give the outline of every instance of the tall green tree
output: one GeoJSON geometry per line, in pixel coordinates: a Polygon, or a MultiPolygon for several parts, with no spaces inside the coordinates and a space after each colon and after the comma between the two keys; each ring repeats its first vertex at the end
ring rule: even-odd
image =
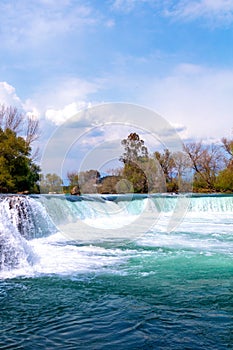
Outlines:
{"type": "Polygon", "coordinates": [[[8,128],[4,130],[0,127],[0,192],[9,192],[7,193],[23,192],[27,191],[32,192],[38,192],[38,186],[39,174],[40,168],[33,161],[31,157],[31,148],[29,143],[21,136],[17,136],[16,132],[8,128]]]}
{"type": "Polygon", "coordinates": [[[121,143],[124,148],[124,152],[120,159],[124,164],[123,172],[122,173],[122,177],[131,183],[133,188],[134,192],[139,193],[143,193],[148,192],[148,185],[147,176],[145,171],[146,167],[145,166],[149,159],[148,150],[144,142],[137,133],[130,133],[127,138],[122,140],[121,143]]]}
{"type": "Polygon", "coordinates": [[[136,133],[130,133],[127,138],[122,140],[121,143],[124,148],[124,152],[120,159],[123,163],[136,162],[140,161],[140,160],[144,161],[148,159],[148,150],[144,143],[144,140],[140,139],[139,135],[136,133]]]}
{"type": "Polygon", "coordinates": [[[228,167],[221,171],[219,173],[216,179],[215,186],[215,188],[218,190],[216,191],[227,192],[233,192],[233,164],[230,164],[228,167]]]}
{"type": "Polygon", "coordinates": [[[215,186],[218,191],[225,192],[233,192],[233,141],[232,139],[222,138],[222,140],[223,146],[227,156],[226,161],[226,165],[225,169],[221,170],[218,175],[216,179],[215,186]]]}

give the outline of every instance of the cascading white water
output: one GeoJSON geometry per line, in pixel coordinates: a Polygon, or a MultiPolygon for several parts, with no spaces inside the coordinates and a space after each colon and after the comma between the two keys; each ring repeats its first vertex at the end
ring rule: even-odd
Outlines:
{"type": "Polygon", "coordinates": [[[56,230],[42,205],[34,200],[26,196],[10,195],[9,196],[1,195],[0,200],[0,215],[1,219],[0,224],[0,269],[7,269],[26,265],[32,262],[34,254],[28,243],[28,240],[38,237],[50,234],[56,230]]]}
{"type": "MultiPolygon", "coordinates": [[[[68,244],[73,241],[91,243],[107,239],[139,240],[143,245],[168,246],[179,245],[184,247],[197,246],[215,247],[220,246],[225,250],[225,243],[220,243],[227,237],[229,228],[232,223],[233,203],[233,196],[169,195],[125,195],[105,196],[93,195],[76,197],[72,196],[52,195],[32,195],[31,197],[11,195],[0,195],[0,270],[9,269],[35,265],[37,261],[37,270],[49,269],[50,271],[59,267],[66,256],[65,261],[72,257],[73,264],[77,257],[78,248],[68,244]],[[222,239],[215,242],[217,236],[211,237],[217,223],[221,222],[221,231],[218,235],[222,239]],[[196,236],[196,231],[204,227],[207,223],[205,231],[201,234],[201,238],[196,236]],[[59,249],[62,257],[56,256],[59,249]],[[172,223],[172,230],[168,230],[172,223]]],[[[231,237],[229,236],[227,246],[231,245],[231,237]]],[[[79,263],[83,258],[82,253],[78,259],[79,263]]],[[[85,262],[89,262],[90,258],[84,258],[85,262]]],[[[74,263],[74,268],[81,268],[74,263]]]]}
{"type": "Polygon", "coordinates": [[[26,217],[22,216],[22,209],[19,204],[18,197],[16,200],[15,205],[13,204],[14,200],[13,197],[7,197],[1,198],[0,209],[1,222],[0,223],[0,269],[10,269],[16,267],[20,264],[25,263],[30,256],[30,250],[24,237],[22,236],[26,233],[25,226],[29,224],[26,221],[26,217]],[[22,235],[20,233],[20,228],[22,232],[22,235]]]}

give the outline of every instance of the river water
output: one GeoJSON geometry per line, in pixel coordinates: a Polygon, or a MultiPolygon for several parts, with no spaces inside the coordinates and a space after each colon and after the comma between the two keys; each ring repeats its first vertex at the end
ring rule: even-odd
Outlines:
{"type": "Polygon", "coordinates": [[[233,349],[233,196],[209,195],[198,196],[188,195],[156,195],[152,196],[140,195],[67,197],[58,195],[18,196],[2,196],[0,200],[0,341],[0,349],[185,349],[233,349]]]}

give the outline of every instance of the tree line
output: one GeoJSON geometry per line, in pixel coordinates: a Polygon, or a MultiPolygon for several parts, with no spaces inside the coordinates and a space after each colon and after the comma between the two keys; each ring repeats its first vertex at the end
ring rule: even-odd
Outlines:
{"type": "Polygon", "coordinates": [[[81,172],[71,171],[67,173],[68,185],[64,186],[62,179],[56,174],[42,174],[39,166],[36,162],[36,152],[32,153],[32,144],[38,138],[39,130],[38,120],[19,112],[16,108],[0,105],[0,193],[28,192],[57,193],[69,193],[77,195],[84,193],[126,193],[130,192],[139,193],[180,192],[233,192],[233,140],[224,138],[219,143],[207,144],[202,141],[185,143],[182,151],[173,152],[167,148],[150,154],[144,142],[137,133],[131,133],[121,141],[123,152],[119,159],[122,165],[119,169],[113,169],[108,176],[102,177],[98,170],[93,169],[81,172]]]}
{"type": "MultiPolygon", "coordinates": [[[[173,192],[177,193],[188,192],[199,192],[203,193],[220,192],[233,192],[233,141],[223,138],[219,144],[206,144],[202,141],[183,144],[183,151],[172,152],[167,148],[161,151],[156,151],[150,155],[144,141],[140,137],[137,133],[130,133],[127,138],[121,141],[124,151],[119,159],[123,165],[118,169],[113,169],[110,175],[104,177],[96,170],[91,170],[80,172],[68,172],[67,177],[69,181],[69,185],[62,189],[73,194],[90,193],[148,193],[173,192]]],[[[61,179],[57,178],[61,190],[61,179]]],[[[49,180],[46,185],[49,186],[49,180]]]]}
{"type": "Polygon", "coordinates": [[[136,192],[145,192],[149,187],[150,192],[160,192],[164,190],[168,192],[185,192],[189,191],[198,192],[233,192],[233,141],[223,137],[219,144],[214,143],[210,144],[206,144],[202,141],[194,142],[183,144],[183,151],[171,152],[168,148],[161,151],[155,151],[150,157],[143,140],[140,139],[139,135],[135,133],[131,133],[127,138],[122,141],[125,151],[120,159],[123,161],[124,165],[122,172],[123,176],[132,183],[136,192]]]}

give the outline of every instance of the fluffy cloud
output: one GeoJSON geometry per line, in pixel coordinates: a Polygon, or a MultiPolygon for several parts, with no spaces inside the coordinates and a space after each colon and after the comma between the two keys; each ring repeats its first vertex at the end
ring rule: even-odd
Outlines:
{"type": "MultiPolygon", "coordinates": [[[[12,106],[22,110],[29,115],[37,117],[45,118],[58,126],[76,114],[80,111],[91,106],[91,104],[88,100],[88,95],[97,89],[97,85],[77,79],[62,80],[55,88],[50,86],[49,91],[44,90],[44,93],[37,94],[24,101],[18,96],[14,87],[6,82],[0,82],[0,105],[3,104],[7,106],[12,106]]],[[[83,125],[89,121],[80,121],[80,125],[83,125]]]]}
{"type": "Polygon", "coordinates": [[[181,64],[174,70],[172,74],[160,79],[155,79],[152,84],[149,83],[141,101],[145,104],[154,108],[165,118],[171,123],[178,123],[187,127],[187,129],[182,131],[183,138],[202,138],[209,137],[218,138],[224,136],[230,137],[233,125],[232,117],[233,101],[231,97],[233,89],[233,70],[215,70],[204,67],[186,64],[181,64]]]}
{"type": "MultiPolygon", "coordinates": [[[[51,121],[56,125],[60,125],[72,117],[80,111],[86,108],[92,107],[91,106],[91,104],[84,101],[79,101],[78,103],[74,102],[67,105],[63,108],[58,110],[54,109],[48,109],[45,113],[46,118],[51,121]]],[[[80,126],[84,126],[89,121],[81,120],[80,121],[80,126]]]]}
{"type": "Polygon", "coordinates": [[[4,105],[7,107],[11,106],[16,108],[26,113],[29,117],[34,118],[39,118],[40,114],[38,110],[29,100],[25,102],[17,95],[16,90],[14,87],[6,82],[0,82],[0,105],[4,105]]]}
{"type": "Polygon", "coordinates": [[[3,104],[7,106],[14,106],[18,108],[22,108],[23,107],[23,103],[22,102],[16,93],[16,92],[15,88],[6,82],[0,82],[0,104],[3,104]]]}
{"type": "Polygon", "coordinates": [[[101,82],[91,82],[77,78],[61,78],[49,83],[49,85],[41,86],[38,90],[27,102],[27,106],[36,110],[40,111],[40,114],[45,116],[47,120],[51,121],[56,125],[60,125],[79,111],[90,106],[91,96],[101,88],[101,82]]]}

